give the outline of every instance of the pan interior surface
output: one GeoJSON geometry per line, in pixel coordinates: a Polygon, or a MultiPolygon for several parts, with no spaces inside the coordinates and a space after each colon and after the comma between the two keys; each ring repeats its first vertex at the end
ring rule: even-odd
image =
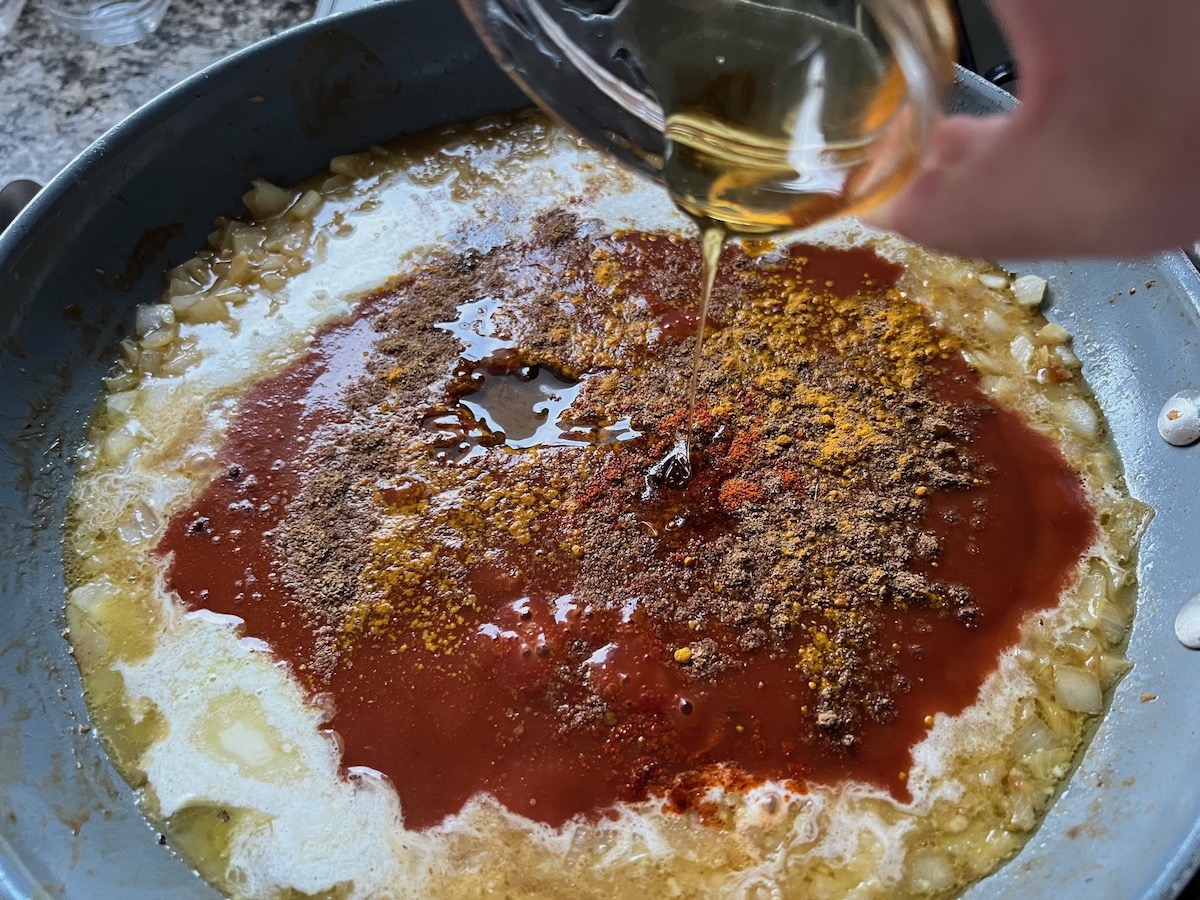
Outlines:
{"type": "MultiPolygon", "coordinates": [[[[117,897],[214,896],[184,864],[157,845],[124,782],[113,772],[88,727],[77,672],[62,637],[61,525],[71,478],[71,454],[80,443],[100,379],[134,305],[157,297],[162,271],[193,254],[217,214],[236,214],[239,196],[253,176],[294,182],[343,153],[421,127],[525,105],[522,97],[494,68],[452,6],[432,1],[389,4],[303,27],[233,58],[177,88],[110,133],[45,190],[0,242],[0,450],[7,475],[0,490],[1,595],[7,611],[0,629],[0,721],[5,752],[0,764],[0,891],[15,896],[117,897]]],[[[1023,852],[996,875],[968,891],[971,898],[1086,894],[1101,885],[1113,896],[1170,897],[1183,884],[1195,861],[1200,796],[1193,783],[1200,752],[1189,717],[1200,699],[1200,658],[1180,648],[1171,631],[1176,608],[1200,588],[1189,549],[1200,529],[1200,452],[1168,448],[1154,432],[1160,402],[1200,374],[1200,281],[1181,253],[1138,262],[1040,264],[1038,270],[1051,280],[1051,317],[1071,329],[1088,378],[1108,417],[1134,496],[1158,510],[1141,552],[1139,612],[1128,653],[1136,666],[1117,689],[1112,708],[1062,798],[1023,852]]],[[[998,94],[965,77],[955,98],[962,111],[990,112],[1004,105],[998,94]]]]}

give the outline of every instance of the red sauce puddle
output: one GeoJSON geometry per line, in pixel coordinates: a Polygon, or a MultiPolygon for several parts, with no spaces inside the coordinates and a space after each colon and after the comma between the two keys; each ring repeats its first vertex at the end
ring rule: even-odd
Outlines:
{"type": "MultiPolygon", "coordinates": [[[[907,796],[902,776],[929,714],[959,712],[971,703],[1029,613],[1053,606],[1066,578],[1093,537],[1092,513],[1077,478],[1053,445],[1002,409],[981,417],[972,451],[995,469],[988,484],[966,493],[934,492],[924,526],[944,539],[936,576],[971,590],[983,625],[967,630],[952,617],[918,610],[895,612],[887,633],[904,649],[897,664],[912,690],[894,697],[896,716],[889,723],[866,722],[854,751],[836,754],[796,739],[805,732],[812,692],[794,665],[796,646],[748,655],[743,666],[701,682],[671,660],[671,650],[695,636],[648,623],[640,610],[589,612],[574,608],[568,582],[525,584],[497,570],[478,569],[479,630],[450,658],[419,649],[397,653],[401,638],[358,637],[329,684],[315,684],[305,671],[315,643],[310,628],[277,580],[272,534],[288,501],[299,491],[307,432],[335,411],[336,389],[362,371],[364,353],[374,336],[366,315],[322,332],[305,360],[254,387],[245,398],[219,459],[223,472],[193,506],[174,517],[157,552],[173,555],[167,579],[187,605],[242,617],[245,635],[264,639],[310,688],[331,694],[336,709],[329,726],[342,738],[344,766],[370,766],[391,778],[399,794],[407,828],[435,826],[478,792],[489,792],[511,810],[556,826],[576,815],[601,816],[617,801],[635,801],[665,790],[673,810],[700,809],[704,787],[720,779],[734,788],[776,778],[802,785],[859,779],[907,796]],[[593,649],[590,680],[621,713],[602,725],[563,733],[558,711],[572,697],[546,697],[547,678],[566,644],[581,641],[593,649]],[[979,502],[986,504],[986,528],[969,527],[979,502]]],[[[893,285],[899,270],[870,251],[805,248],[807,276],[847,292],[893,285]]],[[[949,400],[989,405],[965,364],[949,364],[939,387],[949,400]]],[[[681,251],[664,241],[663,255],[681,251]]]]}

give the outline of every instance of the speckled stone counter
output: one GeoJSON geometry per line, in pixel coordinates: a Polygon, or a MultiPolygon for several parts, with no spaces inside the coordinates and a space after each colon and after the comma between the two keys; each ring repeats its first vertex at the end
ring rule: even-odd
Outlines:
{"type": "Polygon", "coordinates": [[[250,0],[227,3],[205,3],[198,0],[174,0],[156,32],[136,44],[119,47],[100,47],[60,29],[37,0],[29,0],[14,31],[0,40],[0,187],[17,178],[29,178],[43,184],[103,132],[168,87],[230,53],[312,17],[317,0],[250,0]]]}

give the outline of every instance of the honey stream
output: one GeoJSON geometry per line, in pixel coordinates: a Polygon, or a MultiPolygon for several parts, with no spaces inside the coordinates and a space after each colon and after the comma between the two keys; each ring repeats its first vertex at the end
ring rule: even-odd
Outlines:
{"type": "Polygon", "coordinates": [[[695,411],[708,308],[717,269],[728,237],[735,235],[769,236],[802,229],[862,207],[893,191],[908,170],[901,165],[892,179],[878,180],[878,167],[898,154],[885,137],[887,123],[900,113],[906,96],[902,77],[862,32],[814,16],[786,14],[781,18],[707,22],[695,48],[683,56],[672,32],[655,31],[651,22],[639,22],[638,50],[644,55],[651,82],[670,110],[664,130],[663,178],[673,203],[696,223],[701,235],[700,317],[687,395],[688,424],[666,456],[653,467],[649,477],[672,488],[684,485],[691,476],[695,443],[695,411]],[[796,36],[796,43],[777,40],[776,31],[796,36]],[[758,31],[753,41],[740,33],[747,28],[758,31]]]}

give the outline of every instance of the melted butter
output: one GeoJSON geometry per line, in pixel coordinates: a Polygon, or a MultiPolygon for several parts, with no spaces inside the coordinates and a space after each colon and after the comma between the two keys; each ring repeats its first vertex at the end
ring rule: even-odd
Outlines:
{"type": "Polygon", "coordinates": [[[269,724],[261,701],[243,691],[235,691],[210,704],[200,722],[197,734],[200,745],[198,749],[215,748],[243,772],[267,777],[286,778],[289,772],[296,764],[296,749],[285,742],[278,729],[269,724]]]}

